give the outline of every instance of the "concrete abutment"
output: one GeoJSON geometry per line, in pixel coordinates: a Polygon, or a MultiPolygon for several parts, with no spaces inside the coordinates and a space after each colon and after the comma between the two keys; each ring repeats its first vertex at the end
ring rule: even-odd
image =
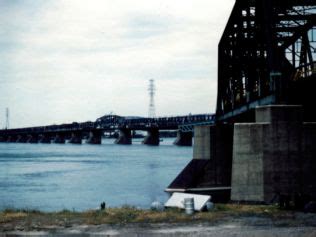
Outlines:
{"type": "Polygon", "coordinates": [[[213,201],[222,202],[229,201],[230,197],[231,172],[232,156],[232,145],[233,129],[232,125],[223,124],[221,125],[195,126],[194,131],[193,159],[182,171],[170,185],[168,186],[167,191],[171,192],[181,190],[179,191],[198,193],[211,195],[213,201]]]}
{"type": "Polygon", "coordinates": [[[303,111],[301,106],[279,105],[265,106],[256,108],[256,122],[245,124],[235,124],[234,129],[234,142],[232,182],[232,194],[231,199],[234,201],[254,201],[266,203],[272,202],[284,196],[294,201],[294,197],[298,195],[309,196],[313,199],[316,199],[316,175],[315,171],[316,165],[316,160],[310,157],[315,157],[316,151],[311,144],[315,144],[316,140],[316,123],[303,123],[303,111]]]}
{"type": "Polygon", "coordinates": [[[316,201],[316,123],[303,121],[303,112],[301,106],[281,105],[271,105],[269,106],[261,106],[256,108],[256,121],[249,123],[219,124],[207,126],[195,126],[194,131],[195,137],[193,150],[193,159],[167,188],[170,192],[180,190],[187,192],[202,192],[216,197],[217,201],[231,200],[238,202],[261,203],[271,203],[285,197],[294,202],[297,197],[308,197],[316,201]],[[215,190],[226,189],[222,195],[217,196],[215,190]]]}

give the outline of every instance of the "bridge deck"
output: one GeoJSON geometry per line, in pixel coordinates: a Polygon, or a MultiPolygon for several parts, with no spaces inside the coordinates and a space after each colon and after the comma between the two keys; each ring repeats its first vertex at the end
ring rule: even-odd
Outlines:
{"type": "Polygon", "coordinates": [[[53,125],[45,126],[33,127],[10,129],[6,129],[0,130],[0,136],[8,135],[37,134],[70,132],[79,131],[83,131],[85,132],[93,130],[107,131],[111,131],[120,129],[141,130],[149,130],[153,128],[157,128],[160,130],[176,130],[180,128],[184,125],[191,126],[195,124],[208,123],[213,123],[215,120],[215,114],[199,114],[197,115],[180,116],[172,117],[146,118],[126,118],[114,115],[104,116],[98,119],[94,122],[85,122],[79,123],[75,122],[70,124],[53,125]]]}

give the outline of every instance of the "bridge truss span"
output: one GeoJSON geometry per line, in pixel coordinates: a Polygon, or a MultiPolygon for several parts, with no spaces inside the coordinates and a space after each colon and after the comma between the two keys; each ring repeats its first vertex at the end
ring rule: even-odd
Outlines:
{"type": "Polygon", "coordinates": [[[266,104],[285,104],[302,102],[298,99],[301,95],[292,90],[294,82],[315,78],[316,70],[316,2],[311,0],[291,0],[287,1],[277,0],[237,0],[235,4],[219,44],[218,49],[218,88],[217,111],[218,120],[224,120],[242,113],[246,110],[250,110],[254,106],[266,104]]]}
{"type": "MultiPolygon", "coordinates": [[[[215,120],[215,114],[198,114],[192,115],[168,117],[147,118],[141,117],[126,117],[115,115],[106,115],[99,118],[94,122],[89,121],[80,123],[76,122],[66,124],[21,128],[0,130],[0,142],[30,142],[34,143],[41,142],[49,143],[53,141],[57,143],[63,143],[67,140],[71,143],[81,144],[83,138],[86,138],[88,143],[97,144],[101,144],[101,139],[104,132],[119,132],[121,138],[120,138],[118,143],[123,144],[131,144],[131,132],[137,130],[147,131],[150,136],[155,138],[155,142],[151,142],[151,140],[147,139],[148,143],[159,144],[159,130],[177,130],[180,132],[193,133],[193,125],[200,124],[212,124],[215,120]]],[[[187,140],[185,143],[190,144],[187,140]]]]}

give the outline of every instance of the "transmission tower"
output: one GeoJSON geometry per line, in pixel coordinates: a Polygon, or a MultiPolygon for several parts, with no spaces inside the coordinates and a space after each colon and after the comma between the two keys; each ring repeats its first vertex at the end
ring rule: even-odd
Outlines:
{"type": "Polygon", "coordinates": [[[150,79],[149,82],[149,86],[148,88],[150,100],[149,103],[149,109],[148,116],[151,118],[155,117],[155,107],[154,100],[155,90],[154,79],[150,79]]]}
{"type": "Polygon", "coordinates": [[[6,108],[6,122],[5,129],[9,129],[9,108],[6,108]]]}

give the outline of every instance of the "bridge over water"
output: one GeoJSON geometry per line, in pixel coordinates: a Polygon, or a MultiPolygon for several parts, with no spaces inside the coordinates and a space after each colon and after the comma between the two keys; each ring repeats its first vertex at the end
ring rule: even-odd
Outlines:
{"type": "Polygon", "coordinates": [[[130,131],[136,129],[149,131],[144,143],[159,144],[159,129],[180,129],[179,140],[186,131],[190,131],[190,126],[195,125],[194,158],[170,185],[167,191],[198,192],[211,193],[214,201],[218,196],[221,201],[227,200],[270,203],[276,198],[288,200],[302,200],[302,194],[307,195],[316,201],[316,108],[315,103],[316,73],[316,0],[236,0],[230,16],[218,46],[218,91],[216,114],[152,119],[147,118],[135,119],[122,119],[118,117],[103,117],[95,122],[79,123],[22,129],[0,130],[2,141],[24,141],[28,135],[28,142],[37,141],[40,135],[42,141],[53,136],[55,142],[64,141],[65,137],[69,137],[70,142],[81,143],[82,132],[89,132],[88,142],[100,144],[100,133],[107,130],[120,129],[120,136],[116,142],[124,144],[131,144],[130,131]]]}
{"type": "Polygon", "coordinates": [[[312,199],[316,201],[316,108],[315,98],[316,78],[316,0],[236,0],[228,21],[218,46],[218,87],[215,125],[195,127],[195,134],[193,159],[188,165],[169,186],[167,191],[196,192],[212,194],[212,200],[272,203],[275,200],[286,200],[288,206],[291,201],[298,207],[312,199]]]}
{"type": "Polygon", "coordinates": [[[316,12],[314,0],[237,0],[218,46],[218,93],[216,114],[219,120],[240,121],[254,121],[255,107],[260,105],[283,104],[301,104],[304,108],[304,116],[307,121],[315,121],[314,105],[313,96],[316,87],[316,12]]]}
{"type": "Polygon", "coordinates": [[[104,132],[119,131],[119,137],[114,141],[118,144],[132,144],[132,131],[138,130],[147,131],[147,135],[143,142],[144,144],[155,145],[159,145],[159,130],[178,130],[178,135],[175,144],[178,145],[192,145],[193,126],[198,125],[213,124],[215,121],[215,114],[198,114],[196,115],[192,115],[168,117],[149,118],[137,117],[123,117],[115,115],[106,115],[98,119],[94,122],[75,122],[68,124],[55,125],[10,129],[0,130],[0,141],[3,142],[34,143],[52,143],[65,143],[67,139],[69,143],[81,144],[83,138],[86,138],[86,142],[92,144],[101,144],[101,139],[104,132]]]}

